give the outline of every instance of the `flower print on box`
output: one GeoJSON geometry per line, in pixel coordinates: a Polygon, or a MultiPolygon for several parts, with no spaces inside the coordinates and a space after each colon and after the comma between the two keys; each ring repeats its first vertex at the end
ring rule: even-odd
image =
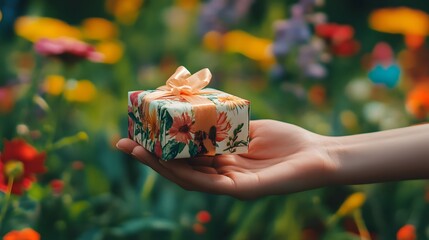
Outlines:
{"type": "Polygon", "coordinates": [[[130,138],[134,140],[161,159],[166,160],[181,158],[188,158],[202,155],[229,154],[236,154],[247,153],[249,140],[249,122],[250,102],[246,100],[215,89],[205,88],[198,88],[208,83],[206,79],[212,77],[207,68],[191,76],[185,68],[179,68],[174,76],[170,78],[166,85],[157,90],[139,91],[129,92],[128,103],[129,127],[130,138]],[[198,82],[201,76],[206,83],[198,82]]]}

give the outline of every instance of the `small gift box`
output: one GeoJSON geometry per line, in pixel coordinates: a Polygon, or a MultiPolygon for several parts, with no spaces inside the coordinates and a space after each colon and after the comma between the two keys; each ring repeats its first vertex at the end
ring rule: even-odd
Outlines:
{"type": "Polygon", "coordinates": [[[128,93],[128,110],[129,120],[128,131],[129,137],[163,160],[169,160],[177,158],[188,158],[201,155],[213,156],[217,154],[246,153],[248,149],[249,137],[249,120],[250,102],[235,96],[214,89],[204,88],[210,82],[211,74],[208,69],[203,69],[192,75],[183,67],[179,67],[173,75],[167,80],[166,84],[156,90],[138,91],[132,91],[128,93]]]}

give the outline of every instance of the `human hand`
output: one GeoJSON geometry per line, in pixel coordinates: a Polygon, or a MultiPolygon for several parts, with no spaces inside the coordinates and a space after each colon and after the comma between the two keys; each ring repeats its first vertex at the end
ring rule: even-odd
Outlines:
{"type": "Polygon", "coordinates": [[[296,192],[324,186],[330,183],[330,174],[335,170],[336,165],[325,147],[327,138],[310,132],[294,125],[271,120],[250,121],[250,141],[248,153],[239,155],[219,155],[212,157],[203,156],[190,159],[177,159],[169,161],[160,160],[133,140],[123,138],[117,144],[117,148],[128,154],[133,155],[136,159],[150,167],[163,176],[179,185],[186,190],[190,190],[230,195],[242,199],[250,199],[267,195],[296,192]]]}

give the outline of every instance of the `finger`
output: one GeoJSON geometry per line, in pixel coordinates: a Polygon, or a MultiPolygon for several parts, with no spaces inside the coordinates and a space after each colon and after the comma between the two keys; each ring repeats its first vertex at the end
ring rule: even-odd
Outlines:
{"type": "Polygon", "coordinates": [[[173,182],[174,182],[183,188],[188,189],[181,180],[174,176],[169,169],[166,169],[159,161],[155,156],[150,153],[145,149],[142,146],[138,145],[132,151],[131,155],[135,157],[138,160],[151,168],[157,172],[164,177],[173,182]]]}
{"type": "Polygon", "coordinates": [[[192,166],[202,166],[211,167],[213,166],[213,162],[215,158],[215,156],[197,156],[199,157],[190,158],[187,162],[192,166]]]}
{"type": "Polygon", "coordinates": [[[117,142],[116,147],[120,150],[128,154],[130,154],[133,150],[135,147],[139,145],[138,143],[132,140],[127,138],[122,138],[124,139],[121,139],[117,142]]]}
{"type": "Polygon", "coordinates": [[[193,189],[206,192],[221,194],[231,194],[233,191],[235,185],[233,181],[229,178],[225,176],[217,174],[209,174],[197,171],[193,169],[191,165],[185,164],[181,164],[181,161],[177,160],[167,162],[163,162],[163,164],[166,168],[170,169],[175,176],[193,189]]]}
{"type": "Polygon", "coordinates": [[[193,166],[192,168],[197,171],[208,174],[218,174],[217,170],[211,167],[201,166],[193,166]]]}

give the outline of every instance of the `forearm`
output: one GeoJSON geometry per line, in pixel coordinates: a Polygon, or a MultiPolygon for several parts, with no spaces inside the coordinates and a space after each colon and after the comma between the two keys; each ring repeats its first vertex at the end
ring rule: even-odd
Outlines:
{"type": "Polygon", "coordinates": [[[380,182],[410,179],[422,179],[429,178],[429,124],[365,134],[331,138],[331,155],[337,167],[333,175],[333,184],[355,184],[380,182]]]}

